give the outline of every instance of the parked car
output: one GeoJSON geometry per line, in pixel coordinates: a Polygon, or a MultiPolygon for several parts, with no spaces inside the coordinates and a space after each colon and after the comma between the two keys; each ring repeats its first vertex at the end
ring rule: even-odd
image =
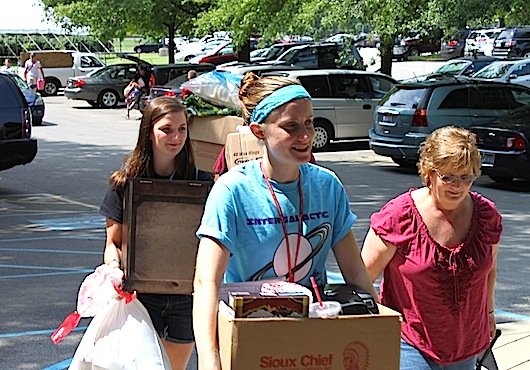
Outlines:
{"type": "Polygon", "coordinates": [[[177,77],[187,73],[189,69],[194,69],[197,65],[188,63],[178,64],[152,65],[141,59],[131,55],[117,54],[121,57],[135,62],[134,64],[130,63],[111,65],[108,66],[84,76],[69,79],[68,84],[64,91],[66,98],[77,100],[84,100],[93,106],[100,106],[106,108],[112,108],[117,106],[119,102],[125,101],[123,90],[134,77],[137,72],[140,65],[147,65],[150,69],[154,79],[152,85],[162,85],[177,77]]]}
{"type": "Polygon", "coordinates": [[[450,59],[464,56],[465,41],[472,30],[468,28],[465,28],[460,30],[454,34],[448,39],[441,44],[440,55],[443,58],[450,59]]]}
{"type": "Polygon", "coordinates": [[[530,27],[515,27],[504,29],[495,39],[493,51],[493,56],[504,57],[521,57],[530,58],[530,27]]]}
{"type": "Polygon", "coordinates": [[[251,62],[254,63],[267,61],[276,59],[287,50],[293,47],[310,44],[310,42],[292,42],[288,43],[278,43],[270,46],[268,51],[264,54],[260,56],[252,57],[251,55],[251,62]]]}
{"type": "Polygon", "coordinates": [[[464,55],[487,55],[491,56],[494,42],[495,38],[502,32],[503,28],[494,28],[490,29],[483,29],[472,31],[468,36],[465,41],[464,55]]]}
{"type": "Polygon", "coordinates": [[[393,58],[400,60],[406,60],[412,56],[417,56],[423,53],[430,52],[432,53],[441,51],[441,36],[440,32],[434,32],[431,34],[427,34],[415,31],[414,31],[408,36],[396,38],[396,43],[393,48],[393,58]]]}
{"type": "Polygon", "coordinates": [[[257,75],[260,76],[265,73],[277,71],[296,70],[302,70],[305,68],[298,66],[294,66],[278,65],[270,64],[248,63],[244,63],[240,64],[229,65],[231,64],[223,65],[219,65],[216,69],[220,71],[227,71],[235,74],[244,75],[248,72],[252,72],[257,75]]]}
{"type": "Polygon", "coordinates": [[[152,86],[149,93],[141,97],[139,101],[139,110],[143,112],[147,104],[156,97],[163,96],[168,96],[180,99],[182,92],[181,84],[188,80],[187,75],[190,70],[196,70],[197,75],[214,70],[215,66],[213,64],[205,63],[199,64],[187,64],[185,68],[182,69],[182,74],[172,79],[163,85],[159,84],[152,86]]]}
{"type": "Polygon", "coordinates": [[[500,59],[495,57],[479,56],[474,57],[470,56],[466,57],[461,57],[449,60],[438,68],[433,72],[429,74],[399,81],[403,83],[413,83],[423,81],[429,79],[438,79],[456,76],[471,76],[476,72],[481,70],[492,63],[500,59]]]}
{"type": "Polygon", "coordinates": [[[45,111],[45,105],[41,95],[30,88],[26,81],[16,74],[10,73],[5,73],[6,77],[7,76],[16,84],[23,94],[30,108],[32,116],[32,125],[36,126],[42,124],[43,119],[45,111]]]}
{"type": "Polygon", "coordinates": [[[530,104],[527,104],[489,123],[479,126],[474,126],[469,129],[476,135],[478,147],[482,155],[482,173],[488,175],[492,180],[503,183],[512,181],[515,178],[530,179],[530,104]]]}
{"type": "Polygon", "coordinates": [[[327,148],[332,140],[356,138],[367,138],[369,130],[372,126],[374,108],[384,95],[393,88],[397,81],[390,77],[380,73],[355,70],[329,69],[327,70],[300,70],[266,73],[262,76],[278,75],[298,79],[311,96],[314,110],[314,116],[315,138],[313,142],[313,149],[317,150],[327,148]]]}
{"type": "Polygon", "coordinates": [[[180,62],[184,61],[187,62],[194,58],[198,56],[202,56],[207,54],[218,48],[219,46],[224,45],[228,42],[227,40],[213,39],[211,41],[205,42],[198,42],[185,44],[180,51],[175,54],[175,61],[180,62]]]}
{"type": "Polygon", "coordinates": [[[323,43],[319,44],[304,45],[291,48],[285,52],[276,59],[268,62],[263,62],[264,64],[287,65],[298,66],[307,69],[319,69],[340,68],[347,67],[357,69],[366,69],[364,62],[356,46],[350,44],[345,51],[344,44],[334,43],[323,43]]]}
{"type": "Polygon", "coordinates": [[[230,41],[226,43],[221,45],[207,54],[190,59],[190,63],[211,63],[217,65],[234,61],[238,60],[238,53],[234,49],[233,45],[230,41]]]}
{"type": "Polygon", "coordinates": [[[0,72],[0,170],[6,170],[18,165],[23,165],[31,162],[35,157],[37,153],[37,140],[31,137],[31,112],[27,102],[23,94],[14,81],[6,74],[0,72]]]}
{"type": "Polygon", "coordinates": [[[475,73],[472,77],[492,81],[505,82],[509,82],[530,87],[530,58],[526,59],[516,60],[500,60],[492,63],[483,69],[475,73]]]}
{"type": "Polygon", "coordinates": [[[400,84],[393,88],[381,101],[375,110],[373,127],[369,132],[371,150],[378,154],[391,157],[395,163],[404,166],[414,165],[418,158],[418,149],[420,144],[431,132],[440,127],[451,125],[467,128],[487,123],[521,106],[530,102],[530,88],[514,84],[484,81],[457,77],[452,79],[436,80],[431,80],[413,84],[400,84]]]}
{"type": "Polygon", "coordinates": [[[146,42],[135,47],[134,50],[137,53],[147,53],[158,52],[160,48],[166,46],[162,43],[158,42],[146,42]]]}

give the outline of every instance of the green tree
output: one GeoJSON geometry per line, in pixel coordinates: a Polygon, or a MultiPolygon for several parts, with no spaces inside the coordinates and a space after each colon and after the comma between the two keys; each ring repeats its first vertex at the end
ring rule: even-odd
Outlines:
{"type": "MultiPolygon", "coordinates": [[[[194,26],[194,21],[198,14],[208,10],[210,5],[210,0],[79,0],[41,0],[47,8],[47,16],[58,24],[67,29],[87,27],[95,35],[105,40],[116,38],[122,39],[129,34],[137,33],[159,37],[166,36],[172,41],[177,32],[183,34],[191,34],[194,26]]],[[[169,42],[169,62],[174,63],[174,47],[172,42],[169,42]]]]}

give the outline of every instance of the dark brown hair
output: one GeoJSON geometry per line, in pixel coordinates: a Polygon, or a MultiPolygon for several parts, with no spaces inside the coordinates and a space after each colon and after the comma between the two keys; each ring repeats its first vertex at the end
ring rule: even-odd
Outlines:
{"type": "MultiPolygon", "coordinates": [[[[147,106],[145,110],[140,124],[137,144],[133,151],[127,155],[121,168],[112,174],[109,181],[115,190],[123,190],[128,179],[141,177],[150,178],[155,176],[153,163],[152,133],[154,124],[166,115],[173,112],[184,112],[188,121],[188,117],[184,108],[176,99],[169,97],[159,97],[152,100],[147,106]]],[[[195,179],[196,171],[190,138],[188,133],[183,149],[175,156],[175,164],[176,168],[175,179],[195,179]]]]}

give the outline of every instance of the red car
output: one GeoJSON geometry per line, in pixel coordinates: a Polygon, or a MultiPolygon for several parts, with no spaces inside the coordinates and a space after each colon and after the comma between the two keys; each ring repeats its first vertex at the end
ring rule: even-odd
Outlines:
{"type": "Polygon", "coordinates": [[[190,62],[195,63],[211,63],[215,65],[218,65],[238,60],[238,53],[234,49],[232,43],[226,43],[215,49],[209,54],[196,57],[190,60],[190,62]]]}

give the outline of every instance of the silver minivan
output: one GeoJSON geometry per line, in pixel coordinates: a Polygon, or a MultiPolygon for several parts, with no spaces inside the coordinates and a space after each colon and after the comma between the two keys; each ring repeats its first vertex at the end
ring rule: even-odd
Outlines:
{"type": "Polygon", "coordinates": [[[369,133],[371,149],[377,154],[391,157],[395,163],[404,166],[415,165],[418,157],[418,149],[422,141],[437,128],[450,125],[466,128],[484,124],[504,115],[517,108],[530,103],[530,89],[519,85],[460,78],[455,77],[447,80],[432,80],[414,84],[404,84],[398,85],[383,98],[375,111],[373,127],[369,133]]]}
{"type": "Polygon", "coordinates": [[[314,150],[327,148],[332,140],[367,138],[369,129],[372,127],[374,110],[378,103],[398,82],[385,74],[357,70],[335,69],[328,70],[298,70],[266,73],[262,76],[279,75],[297,79],[311,95],[315,117],[314,121],[316,135],[312,145],[314,150]]]}

